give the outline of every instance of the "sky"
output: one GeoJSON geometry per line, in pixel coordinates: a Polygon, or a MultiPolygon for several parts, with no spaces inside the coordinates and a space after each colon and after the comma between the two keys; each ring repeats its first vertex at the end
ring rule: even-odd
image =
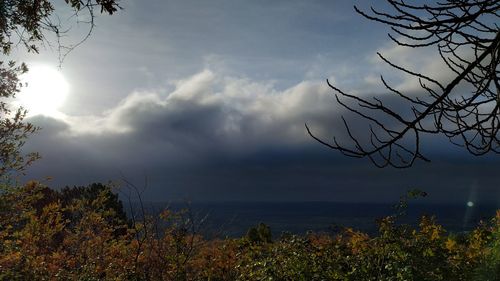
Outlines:
{"type": "MultiPolygon", "coordinates": [[[[356,95],[390,97],[379,81],[381,73],[397,88],[410,92],[418,91],[418,82],[390,69],[375,56],[378,51],[394,61],[445,80],[450,77],[433,49],[413,50],[395,46],[387,39],[388,27],[365,20],[353,10],[353,3],[366,10],[371,4],[380,7],[382,1],[216,0],[209,1],[155,0],[122,0],[123,10],[112,16],[99,16],[91,37],[67,56],[60,69],[70,88],[59,115],[32,114],[27,120],[43,128],[26,142],[25,151],[38,151],[43,157],[28,170],[26,179],[52,178],[47,184],[55,188],[125,179],[146,189],[145,199],[157,201],[181,200],[204,201],[330,201],[355,202],[394,202],[409,189],[418,188],[428,193],[427,202],[465,203],[469,201],[500,203],[498,159],[493,156],[472,157],[442,137],[424,138],[423,148],[431,163],[418,163],[410,169],[376,168],[367,159],[349,159],[319,144],[307,134],[304,124],[308,124],[318,135],[326,139],[344,134],[340,129],[340,116],[348,114],[335,101],[334,91],[327,86],[326,79],[336,86],[356,95]]],[[[31,66],[44,65],[55,67],[59,64],[57,51],[46,45],[37,56],[17,50],[15,57],[31,66]]],[[[67,40],[76,40],[84,26],[74,25],[75,32],[67,40]]]]}

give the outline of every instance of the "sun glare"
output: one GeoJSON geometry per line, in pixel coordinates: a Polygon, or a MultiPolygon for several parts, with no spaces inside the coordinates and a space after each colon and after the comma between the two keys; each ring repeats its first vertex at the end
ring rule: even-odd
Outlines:
{"type": "Polygon", "coordinates": [[[53,117],[57,117],[61,115],[60,109],[64,103],[69,91],[69,85],[63,75],[54,67],[40,65],[36,66],[30,67],[29,71],[20,78],[23,84],[21,91],[18,95],[18,99],[21,106],[28,110],[28,116],[40,115],[44,115],[53,117]]]}

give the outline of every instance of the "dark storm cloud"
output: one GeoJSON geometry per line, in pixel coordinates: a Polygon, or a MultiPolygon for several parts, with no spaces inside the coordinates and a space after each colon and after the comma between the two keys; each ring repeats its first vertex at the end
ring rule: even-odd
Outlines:
{"type": "MultiPolygon", "coordinates": [[[[488,201],[494,201],[499,198],[494,186],[498,181],[495,171],[495,161],[477,160],[445,153],[429,165],[420,165],[410,170],[375,169],[367,161],[347,159],[313,141],[305,132],[304,123],[308,122],[321,136],[340,135],[339,116],[346,113],[335,105],[331,90],[321,81],[305,81],[282,91],[276,90],[272,83],[257,82],[247,79],[222,76],[208,69],[176,83],[171,91],[135,92],[101,116],[69,117],[66,121],[37,117],[30,120],[44,129],[29,141],[26,149],[40,151],[44,158],[34,165],[29,176],[34,177],[54,176],[53,185],[60,186],[118,179],[123,176],[140,183],[146,176],[149,180],[149,199],[162,200],[187,198],[197,200],[309,200],[394,201],[407,189],[417,187],[429,191],[435,201],[466,201],[471,186],[479,182],[479,193],[489,191],[488,201]]],[[[430,141],[430,150],[443,151],[431,146],[448,144],[430,141]]]]}
{"type": "MultiPolygon", "coordinates": [[[[311,140],[305,135],[304,122],[309,121],[321,125],[326,119],[333,118],[335,113],[328,104],[333,100],[329,90],[324,82],[304,82],[281,92],[276,91],[270,84],[261,84],[242,79],[219,77],[212,72],[207,70],[177,83],[175,90],[167,94],[148,92],[138,92],[130,95],[114,108],[107,111],[103,116],[75,117],[68,117],[66,122],[45,118],[34,118],[30,120],[44,128],[41,133],[47,140],[63,139],[67,142],[83,145],[89,142],[105,143],[109,140],[119,146],[121,142],[140,143],[138,151],[152,146],[162,148],[162,142],[167,147],[174,147],[178,150],[188,150],[207,154],[212,150],[227,154],[249,151],[255,151],[275,145],[304,145],[311,140]]],[[[38,136],[34,141],[41,141],[42,137],[38,136]]]]}
{"type": "Polygon", "coordinates": [[[173,92],[167,94],[151,93],[133,93],[101,117],[68,117],[65,122],[48,118],[36,117],[29,120],[43,129],[29,141],[26,150],[37,150],[45,157],[33,167],[33,176],[54,176],[58,184],[71,184],[79,179],[102,180],[104,175],[113,178],[120,173],[138,172],[148,174],[150,170],[160,170],[164,172],[198,166],[205,166],[231,159],[252,155],[268,148],[293,146],[299,149],[310,144],[310,139],[306,138],[303,125],[304,119],[319,120],[321,115],[329,115],[330,108],[323,105],[332,98],[323,82],[304,82],[282,92],[276,92],[271,85],[260,84],[243,79],[219,77],[207,70],[183,81],[178,82],[173,92]]]}

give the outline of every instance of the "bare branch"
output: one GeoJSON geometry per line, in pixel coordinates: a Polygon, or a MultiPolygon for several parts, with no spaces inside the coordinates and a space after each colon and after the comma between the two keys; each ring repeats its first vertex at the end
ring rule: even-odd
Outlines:
{"type": "Polygon", "coordinates": [[[402,0],[385,0],[393,10],[389,11],[381,11],[371,8],[371,14],[354,7],[359,14],[366,18],[389,26],[397,37],[389,33],[389,38],[399,46],[413,48],[436,47],[443,63],[454,77],[446,84],[433,77],[434,73],[419,73],[404,66],[398,65],[385,58],[382,54],[378,54],[383,61],[395,69],[417,79],[422,91],[426,96],[415,96],[392,87],[381,77],[382,83],[392,96],[396,97],[408,108],[411,118],[405,117],[395,109],[387,105],[384,99],[377,97],[370,99],[349,94],[328,83],[336,93],[336,100],[340,106],[364,120],[369,126],[368,135],[355,134],[348,121],[342,117],[346,135],[350,141],[346,144],[340,143],[336,137],[332,142],[325,141],[317,137],[306,124],[307,131],[315,140],[328,147],[349,156],[359,158],[368,158],[378,167],[392,166],[400,168],[411,167],[417,159],[429,161],[421,152],[421,134],[442,134],[449,138],[450,142],[463,147],[473,155],[483,155],[489,153],[500,153],[500,82],[498,65],[500,60],[500,28],[496,23],[499,17],[500,2],[492,0],[460,1],[446,0],[432,4],[409,4],[402,0]]]}

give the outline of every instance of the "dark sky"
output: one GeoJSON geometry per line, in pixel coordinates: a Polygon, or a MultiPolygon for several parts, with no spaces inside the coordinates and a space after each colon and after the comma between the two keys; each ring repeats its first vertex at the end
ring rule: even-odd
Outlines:
{"type": "MultiPolygon", "coordinates": [[[[326,83],[326,78],[339,87],[361,96],[375,96],[392,99],[379,82],[379,75],[383,73],[394,86],[404,91],[419,94],[418,81],[393,71],[376,59],[377,50],[396,62],[443,80],[451,77],[433,49],[412,50],[392,45],[386,36],[387,28],[363,19],[353,11],[352,3],[365,7],[378,1],[265,1],[219,0],[209,1],[154,0],[148,1],[125,1],[123,11],[111,17],[97,18],[97,27],[92,37],[67,57],[61,70],[70,86],[70,92],[59,114],[32,115],[29,119],[43,129],[26,144],[26,151],[39,151],[44,157],[29,170],[27,178],[54,177],[48,184],[55,187],[88,184],[92,182],[127,179],[141,186],[147,181],[146,199],[162,201],[183,199],[196,200],[364,201],[377,202],[397,200],[409,188],[419,188],[429,193],[428,202],[444,201],[449,202],[486,201],[500,203],[498,158],[493,156],[476,158],[438,138],[425,138],[424,148],[433,163],[418,163],[414,168],[403,170],[374,168],[367,160],[348,159],[318,144],[307,135],[304,124],[308,124],[322,137],[342,136],[339,125],[341,115],[346,113],[335,102],[333,93],[326,83]]],[[[57,54],[48,48],[36,56],[19,52],[16,56],[32,65],[58,66],[57,54]]],[[[405,109],[395,102],[397,108],[405,109]]]]}

